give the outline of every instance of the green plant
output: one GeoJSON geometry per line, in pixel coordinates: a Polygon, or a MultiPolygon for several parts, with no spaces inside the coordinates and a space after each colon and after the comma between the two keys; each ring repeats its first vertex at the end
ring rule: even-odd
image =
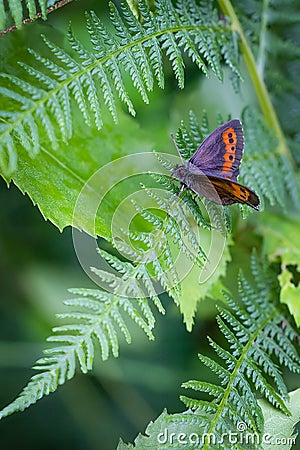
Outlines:
{"type": "MultiPolygon", "coordinates": [[[[297,347],[297,331],[286,322],[284,309],[279,302],[279,288],[276,273],[272,272],[266,263],[261,266],[252,255],[251,264],[253,279],[252,286],[241,273],[239,279],[239,290],[240,302],[236,302],[228,292],[223,292],[230,310],[221,306],[217,318],[218,326],[230,348],[225,349],[209,338],[210,343],[221,363],[199,353],[199,360],[216,375],[217,383],[192,380],[184,383],[181,387],[207,394],[212,397],[211,401],[193,398],[182,395],[181,400],[189,410],[171,416],[164,412],[147,430],[147,436],[139,436],[135,441],[135,446],[119,444],[119,449],[132,448],[155,448],[159,442],[167,445],[171,448],[181,443],[206,449],[211,448],[230,448],[233,443],[239,448],[262,448],[263,438],[258,439],[265,431],[264,412],[253,391],[253,385],[260,394],[279,410],[288,415],[292,415],[285,403],[289,398],[287,389],[277,364],[288,367],[292,371],[299,372],[299,353],[297,347]],[[247,441],[247,436],[256,437],[247,441]]],[[[281,436],[287,439],[291,437],[294,428],[288,430],[280,427],[281,436]]],[[[294,412],[294,423],[299,420],[299,411],[294,412]]]]}
{"type": "MultiPolygon", "coordinates": [[[[297,31],[294,17],[300,14],[296,4],[287,0],[284,12],[279,3],[251,1],[231,3],[227,0],[218,0],[218,7],[212,2],[158,0],[155,4],[143,0],[116,5],[110,2],[110,17],[105,19],[92,12],[86,14],[86,35],[79,38],[69,27],[68,42],[58,45],[43,35],[47,49],[32,49],[12,71],[1,75],[0,148],[0,173],[7,183],[13,182],[37,204],[42,214],[61,230],[70,225],[93,236],[105,238],[110,246],[100,249],[99,268],[92,268],[101,289],[70,289],[75,297],[65,301],[69,311],[58,315],[67,323],[55,327],[48,341],[54,343],[37,362],[34,369],[38,370],[18,398],[0,411],[0,417],[25,409],[73,377],[78,364],[83,374],[92,369],[99,343],[103,360],[118,356],[120,339],[131,342],[133,321],[152,341],[157,311],[165,315],[164,293],[179,307],[189,331],[201,312],[200,300],[223,301],[233,312],[221,307],[218,322],[225,339],[230,345],[230,352],[211,341],[216,352],[225,362],[226,368],[208,357],[200,356],[201,361],[222,379],[215,383],[190,382],[183,385],[213,395],[213,401],[182,398],[189,411],[174,416],[163,415],[150,430],[155,440],[156,425],[180,423],[185,433],[197,424],[202,433],[214,433],[218,436],[229,429],[233,431],[242,419],[253,432],[261,436],[264,430],[264,415],[256,397],[257,390],[278,410],[289,416],[288,391],[277,364],[299,373],[299,356],[295,345],[296,329],[299,325],[298,252],[281,237],[279,246],[273,236],[280,232],[281,222],[293,215],[288,232],[295,235],[299,220],[299,183],[296,150],[298,143],[299,91],[295,75],[299,50],[293,39],[297,31]],[[181,186],[168,176],[173,165],[172,155],[161,154],[167,136],[156,126],[137,119],[145,113],[148,104],[158,104],[167,109],[166,92],[171,92],[170,83],[176,82],[174,98],[197,77],[213,75],[219,84],[229,73],[234,91],[240,96],[242,80],[251,78],[260,108],[247,98],[241,116],[245,134],[245,153],[241,167],[240,180],[259,194],[262,212],[251,214],[247,207],[235,208],[219,207],[185,190],[180,204],[176,197],[181,186]],[[265,254],[269,260],[262,265],[252,258],[252,272],[255,284],[250,285],[242,274],[239,279],[241,306],[233,301],[231,295],[219,293],[235,281],[237,268],[249,273],[249,265],[245,253],[252,253],[252,239],[260,255],[265,254]],[[223,246],[219,256],[210,253],[210,240],[215,231],[223,246]],[[276,55],[280,56],[292,70],[279,68],[276,55]],[[157,150],[145,165],[141,165],[154,145],[157,150]],[[211,271],[211,276],[198,284],[206,269],[211,271]],[[180,272],[181,266],[192,268],[183,277],[180,272]],[[116,212],[123,201],[126,206],[114,220],[116,212]],[[137,191],[142,192],[142,202],[134,196],[137,191]],[[284,101],[287,97],[291,108],[285,109],[284,101]],[[250,237],[250,244],[241,238],[245,234],[250,237]],[[282,81],[282,89],[277,89],[277,79],[282,81]],[[287,26],[292,26],[286,43],[287,26]],[[246,68],[242,67],[240,59],[245,59],[246,68]]],[[[213,129],[207,113],[189,112],[189,118],[181,122],[175,137],[182,157],[187,160],[202,141],[213,129]]],[[[18,27],[21,22],[18,4],[9,3],[11,9],[18,27]]],[[[232,112],[226,105],[226,112],[218,117],[219,124],[232,112]]],[[[136,448],[143,448],[145,437],[136,441],[136,448]]]]}
{"type": "MultiPolygon", "coordinates": [[[[34,1],[30,0],[26,1],[26,3],[21,0],[15,1],[8,1],[7,7],[8,6],[7,10],[6,10],[2,1],[0,11],[0,23],[1,29],[4,28],[10,15],[17,28],[21,26],[23,20],[23,8],[25,7],[29,14],[30,19],[32,19],[36,16],[37,12],[36,5],[34,1]]],[[[47,3],[55,3],[53,2],[48,2],[45,0],[39,0],[38,5],[41,10],[41,16],[46,20],[46,11],[47,3]]],[[[5,32],[4,29],[1,34],[5,32]]],[[[7,33],[10,30],[6,30],[7,33]]],[[[25,20],[26,15],[24,19],[25,20]]]]}

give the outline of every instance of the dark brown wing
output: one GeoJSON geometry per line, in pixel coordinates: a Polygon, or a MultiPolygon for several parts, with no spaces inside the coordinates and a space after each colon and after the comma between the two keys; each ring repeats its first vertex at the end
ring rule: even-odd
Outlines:
{"type": "Polygon", "coordinates": [[[208,178],[213,185],[217,192],[220,198],[223,205],[230,205],[234,203],[239,203],[246,204],[257,210],[259,210],[260,201],[256,193],[248,188],[238,183],[225,179],[220,179],[219,177],[208,176],[208,178]]]}

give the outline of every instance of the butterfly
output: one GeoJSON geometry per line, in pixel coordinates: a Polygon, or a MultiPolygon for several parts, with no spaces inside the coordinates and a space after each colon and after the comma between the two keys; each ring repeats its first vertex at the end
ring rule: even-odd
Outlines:
{"type": "Polygon", "coordinates": [[[236,118],[225,123],[212,132],[202,143],[190,158],[186,164],[175,166],[172,171],[172,176],[180,181],[182,185],[181,191],[186,188],[218,204],[225,205],[230,205],[236,203],[246,204],[259,211],[260,200],[255,192],[237,182],[237,178],[239,174],[239,168],[243,154],[244,144],[244,136],[241,122],[236,118]]]}

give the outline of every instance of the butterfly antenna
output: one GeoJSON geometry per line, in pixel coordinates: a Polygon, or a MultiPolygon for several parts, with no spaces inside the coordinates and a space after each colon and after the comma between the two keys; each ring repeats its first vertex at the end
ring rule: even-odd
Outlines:
{"type": "Polygon", "coordinates": [[[173,133],[169,134],[171,135],[171,139],[172,139],[176,149],[181,160],[182,164],[184,164],[184,162],[178,147],[173,133]]]}

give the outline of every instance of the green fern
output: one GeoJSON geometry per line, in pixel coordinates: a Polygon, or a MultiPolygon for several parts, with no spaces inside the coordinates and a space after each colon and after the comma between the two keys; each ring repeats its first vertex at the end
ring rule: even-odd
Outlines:
{"type": "MultiPolygon", "coordinates": [[[[28,11],[29,18],[34,18],[37,13],[36,4],[35,0],[7,0],[7,7],[13,20],[15,24],[18,28],[21,26],[22,22],[26,17],[24,17],[24,10],[28,11]]],[[[8,13],[5,8],[3,0],[0,0],[0,29],[2,30],[5,26],[7,22],[7,17],[8,13]]],[[[46,0],[38,0],[37,2],[40,8],[42,15],[43,19],[47,18],[46,17],[46,8],[49,3],[53,3],[46,0]]]]}
{"type": "Polygon", "coordinates": [[[102,358],[106,360],[111,352],[117,358],[119,350],[119,334],[123,335],[127,343],[131,343],[131,336],[126,321],[121,317],[125,314],[141,328],[150,339],[154,339],[152,331],[155,321],[153,313],[138,280],[144,281],[144,286],[160,312],[164,314],[164,309],[156,294],[152,281],[141,263],[135,267],[128,262],[124,263],[101,250],[101,255],[114,267],[123,274],[123,279],[117,278],[114,274],[95,269],[92,270],[110,286],[114,285],[113,293],[94,289],[73,289],[69,291],[77,296],[73,299],[69,299],[64,303],[73,310],[57,316],[61,319],[72,321],[72,323],[57,327],[53,329],[54,335],[48,338],[49,342],[59,343],[59,346],[45,350],[45,357],[39,359],[34,367],[39,373],[33,376],[28,384],[17,399],[1,411],[0,417],[4,417],[14,412],[23,410],[44,396],[56,390],[57,386],[74,377],[77,361],[83,374],[92,369],[96,344],[100,345],[102,358]]]}
{"type": "Polygon", "coordinates": [[[129,74],[135,88],[145,102],[149,102],[148,93],[153,89],[154,79],[163,89],[164,79],[163,54],[170,62],[179,87],[184,88],[184,68],[183,51],[192,60],[203,73],[207,75],[210,68],[221,81],[223,74],[221,64],[222,60],[228,65],[233,73],[238,77],[237,57],[234,33],[219,20],[217,13],[210,4],[198,6],[194,1],[187,2],[180,0],[174,7],[170,0],[159,0],[156,5],[155,14],[150,11],[145,1],[141,0],[139,7],[141,22],[137,20],[126,3],[122,3],[121,12],[110,2],[110,15],[113,32],[109,31],[93,12],[87,15],[87,27],[93,51],[85,49],[70,29],[68,37],[75,57],[43,38],[55,61],[42,56],[30,49],[39,67],[33,67],[21,63],[29,81],[7,74],[2,74],[6,86],[0,87],[0,93],[10,105],[0,113],[0,167],[7,177],[16,169],[18,145],[22,146],[32,157],[39,151],[40,141],[39,123],[43,126],[48,140],[55,149],[58,145],[57,124],[60,130],[62,140],[66,142],[72,136],[72,124],[71,105],[74,100],[88,125],[94,122],[99,130],[102,126],[102,108],[108,108],[114,121],[117,121],[117,96],[125,104],[131,114],[135,116],[135,109],[125,85],[125,73],[129,74]]]}
{"type": "MultiPolygon", "coordinates": [[[[117,357],[119,346],[119,333],[123,334],[127,343],[131,341],[130,331],[124,319],[124,314],[135,322],[152,339],[155,320],[148,298],[152,301],[159,312],[165,314],[158,292],[167,292],[178,306],[180,299],[180,280],[176,271],[174,247],[183,252],[193,263],[196,262],[201,269],[206,260],[205,252],[195,233],[189,222],[191,217],[197,226],[209,230],[215,228],[226,234],[230,228],[230,214],[227,209],[204,200],[205,211],[199,197],[186,190],[179,205],[177,197],[180,188],[167,177],[152,175],[166,188],[165,197],[157,196],[154,191],[144,186],[144,190],[157,204],[157,208],[168,213],[162,215],[134,203],[137,212],[146,223],[144,229],[149,231],[138,232],[130,230],[124,233],[123,240],[114,244],[128,260],[124,261],[101,250],[100,254],[107,264],[104,269],[91,268],[100,279],[102,290],[75,289],[70,292],[81,296],[65,303],[73,309],[70,313],[59,315],[63,319],[72,319],[76,322],[53,329],[55,333],[49,340],[53,342],[59,342],[60,346],[46,351],[46,356],[38,361],[35,368],[41,372],[33,378],[18,398],[2,411],[3,416],[25,408],[47,394],[57,389],[58,385],[73,377],[77,359],[82,371],[86,372],[92,368],[94,356],[94,340],[100,343],[103,360],[107,359],[110,352],[117,357]],[[162,286],[158,290],[157,282],[162,286]]],[[[183,156],[187,159],[203,139],[209,132],[208,118],[204,113],[201,127],[194,114],[190,113],[189,128],[182,124],[177,133],[177,141],[183,156]]],[[[271,389],[272,397],[268,397],[283,408],[283,404],[271,389]]],[[[168,168],[172,167],[158,155],[158,159],[168,168]]],[[[263,131],[259,148],[262,149],[263,131]]],[[[270,192],[274,191],[270,183],[270,192]]],[[[270,150],[270,159],[273,154],[270,150]]]]}
{"type": "MultiPolygon", "coordinates": [[[[275,273],[265,264],[260,264],[254,255],[251,260],[253,283],[249,282],[242,274],[239,278],[239,291],[241,303],[235,301],[229,293],[224,293],[229,309],[219,307],[218,326],[230,348],[225,349],[209,338],[209,340],[221,363],[203,355],[199,355],[200,361],[212,371],[218,382],[191,381],[183,383],[182,387],[211,396],[212,401],[181,396],[181,400],[189,409],[183,413],[168,415],[164,412],[147,430],[148,437],[139,435],[135,442],[135,446],[120,443],[118,449],[135,448],[153,448],[155,441],[157,446],[159,433],[167,435],[169,440],[173,431],[173,441],[166,441],[167,448],[177,448],[179,433],[185,433],[186,438],[198,436],[198,445],[193,446],[190,440],[191,448],[214,449],[232,449],[232,443],[228,439],[229,433],[239,433],[239,423],[246,424],[241,434],[245,440],[247,433],[262,436],[264,420],[261,408],[257,401],[257,394],[262,396],[286,415],[290,414],[287,404],[288,392],[280,371],[278,364],[296,373],[300,373],[300,356],[297,341],[299,337],[292,325],[287,322],[285,313],[278,301],[279,288],[275,273]],[[204,442],[199,439],[206,435],[204,442]]],[[[234,448],[243,450],[245,442],[235,441],[234,448]]],[[[259,444],[251,446],[251,440],[246,448],[261,449],[259,444]]]]}
{"type": "Polygon", "coordinates": [[[272,98],[275,108],[296,161],[299,163],[299,137],[298,126],[300,118],[299,95],[299,59],[300,49],[297,25],[300,19],[298,2],[287,0],[282,1],[278,0],[269,1],[251,0],[237,1],[237,12],[246,33],[251,42],[251,47],[256,59],[257,69],[260,75],[265,81],[270,93],[272,93],[272,98]]]}
{"type": "MultiPolygon", "coordinates": [[[[51,392],[74,376],[77,362],[84,373],[92,369],[96,342],[101,346],[102,360],[106,360],[110,353],[117,358],[119,350],[119,334],[123,335],[127,343],[131,343],[131,335],[127,324],[128,318],[136,323],[150,339],[154,339],[152,331],[156,320],[149,304],[149,298],[160,313],[164,314],[165,310],[158,295],[161,292],[167,292],[178,306],[180,295],[180,284],[170,244],[173,243],[195,262],[202,266],[206,256],[192,231],[189,230],[184,210],[177,205],[163,218],[136,205],[137,210],[143,218],[153,229],[148,232],[127,232],[123,241],[119,241],[115,244],[120,252],[136,263],[125,261],[102,250],[98,250],[106,265],[105,270],[94,268],[90,269],[98,276],[103,289],[70,289],[78,297],[65,301],[66,305],[72,310],[57,317],[73,322],[53,329],[54,334],[47,341],[59,343],[59,346],[45,350],[45,357],[39,359],[34,367],[40,373],[33,376],[18,398],[0,412],[0,418],[24,409],[51,392]],[[181,235],[181,229],[185,230],[186,242],[181,235]],[[134,242],[134,247],[126,242],[126,238],[134,242]]],[[[166,209],[174,198],[173,195],[166,203],[166,209]]],[[[197,209],[194,205],[194,210],[197,218],[197,209]]],[[[161,202],[158,206],[163,206],[161,202]]]]}
{"type": "Polygon", "coordinates": [[[51,342],[59,342],[59,346],[45,351],[46,356],[38,360],[34,368],[41,373],[34,376],[16,400],[2,410],[1,417],[23,409],[54,390],[74,376],[77,360],[83,373],[92,369],[95,349],[95,340],[100,344],[103,360],[108,359],[110,352],[117,358],[119,349],[119,334],[123,334],[127,343],[131,343],[131,335],[127,324],[128,318],[135,322],[145,333],[149,339],[154,339],[153,332],[155,318],[149,303],[149,298],[160,313],[164,314],[165,310],[159,297],[159,292],[167,292],[178,306],[180,298],[180,280],[177,274],[175,260],[176,254],[175,247],[190,259],[192,266],[195,262],[202,268],[207,258],[199,240],[190,224],[191,217],[197,226],[209,230],[216,227],[226,234],[226,227],[222,219],[223,207],[217,207],[214,211],[210,205],[208,217],[203,216],[199,200],[186,191],[179,205],[177,196],[179,189],[166,177],[152,175],[168,188],[164,196],[157,196],[153,190],[143,186],[146,193],[157,202],[157,209],[165,211],[164,215],[155,212],[134,203],[137,212],[146,223],[144,228],[150,231],[137,232],[130,230],[124,233],[123,240],[114,243],[127,262],[102,250],[98,250],[105,263],[103,269],[91,268],[99,278],[102,289],[73,289],[69,291],[79,296],[64,303],[72,310],[57,317],[73,322],[53,329],[54,335],[47,339],[51,342]]]}
{"type": "Polygon", "coordinates": [[[200,360],[216,374],[220,380],[222,387],[214,384],[195,381],[184,383],[183,387],[205,392],[214,398],[212,403],[201,400],[195,400],[184,396],[180,397],[188,407],[204,414],[208,412],[206,416],[206,432],[224,433],[229,422],[232,429],[236,428],[237,423],[241,420],[248,424],[249,428],[256,432],[262,432],[262,418],[261,411],[255,400],[252,386],[254,382],[256,391],[263,395],[272,405],[289,415],[285,402],[287,398],[287,389],[277,364],[288,367],[293,372],[300,373],[300,360],[297,348],[294,343],[298,338],[297,333],[287,321],[278,304],[278,286],[275,274],[270,271],[268,267],[259,265],[255,257],[252,257],[251,264],[255,285],[251,285],[242,274],[239,279],[239,293],[243,303],[243,307],[234,301],[230,294],[225,293],[225,298],[233,313],[221,307],[218,307],[220,314],[217,319],[219,327],[230,347],[229,351],[224,349],[210,339],[210,343],[220,359],[224,361],[224,365],[202,355],[199,355],[200,360]],[[274,292],[276,292],[276,301],[274,304],[274,292]]]}
{"type": "Polygon", "coordinates": [[[266,199],[272,205],[279,204],[284,210],[289,203],[294,208],[299,208],[300,204],[299,193],[299,186],[295,171],[289,159],[286,155],[280,154],[277,150],[277,142],[273,134],[269,130],[257,111],[245,108],[242,119],[245,126],[245,153],[240,172],[243,182],[253,188],[259,195],[261,199],[261,206],[263,210],[266,199]]]}

